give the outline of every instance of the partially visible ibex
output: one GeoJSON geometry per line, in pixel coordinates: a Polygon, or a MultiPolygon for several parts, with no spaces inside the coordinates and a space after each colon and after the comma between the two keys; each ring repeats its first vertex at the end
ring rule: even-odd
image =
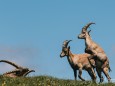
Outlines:
{"type": "Polygon", "coordinates": [[[86,48],[85,47],[85,52],[92,55],[92,56],[89,57],[89,59],[93,59],[92,58],[95,60],[96,64],[96,69],[98,74],[100,78],[100,82],[103,82],[103,78],[101,74],[102,70],[103,72],[108,79],[109,82],[111,78],[110,77],[108,73],[108,69],[111,70],[109,65],[109,61],[103,49],[96,43],[91,39],[90,34],[89,34],[91,30],[89,31],[87,31],[88,27],[92,24],[96,24],[94,23],[88,23],[87,25],[82,28],[82,32],[81,33],[78,37],[80,39],[84,39],[85,40],[85,44],[86,48]]]}
{"type": "MultiPolygon", "coordinates": [[[[64,41],[62,48],[62,53],[61,51],[60,57],[64,57],[67,56],[68,61],[74,72],[74,76],[76,81],[77,75],[77,70],[79,70],[79,75],[78,76],[82,81],[86,81],[81,77],[82,73],[82,70],[86,70],[89,74],[93,81],[97,80],[96,79],[96,75],[93,69],[93,68],[89,62],[88,57],[91,55],[89,54],[85,54],[87,53],[81,54],[72,54],[72,52],[70,50],[70,45],[68,48],[68,44],[71,40],[68,41],[67,39],[66,41],[64,41]]],[[[92,58],[91,63],[95,64],[95,62],[92,58]]]]}
{"type": "Polygon", "coordinates": [[[10,77],[14,77],[12,78],[19,77],[24,77],[28,75],[29,73],[34,72],[36,71],[32,70],[27,69],[29,68],[24,68],[20,66],[19,66],[16,64],[12,62],[5,60],[0,60],[0,62],[4,62],[9,64],[15,67],[16,69],[12,71],[4,73],[3,76],[10,77]]]}

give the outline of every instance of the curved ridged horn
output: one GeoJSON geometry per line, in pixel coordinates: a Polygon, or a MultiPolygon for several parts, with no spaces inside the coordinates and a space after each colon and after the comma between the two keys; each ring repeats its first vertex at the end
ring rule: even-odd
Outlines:
{"type": "Polygon", "coordinates": [[[85,26],[82,28],[82,32],[83,32],[87,31],[88,27],[92,24],[96,24],[92,22],[90,23],[89,23],[85,26]]]}
{"type": "Polygon", "coordinates": [[[0,62],[4,62],[9,64],[17,68],[17,69],[21,68],[21,67],[12,62],[5,60],[0,60],[0,62]]]}
{"type": "Polygon", "coordinates": [[[73,41],[71,40],[65,40],[63,43],[63,47],[67,47],[70,41],[73,41]]]}
{"type": "Polygon", "coordinates": [[[30,70],[22,76],[24,76],[24,77],[28,75],[29,73],[34,72],[36,71],[34,70],[30,70]]]}

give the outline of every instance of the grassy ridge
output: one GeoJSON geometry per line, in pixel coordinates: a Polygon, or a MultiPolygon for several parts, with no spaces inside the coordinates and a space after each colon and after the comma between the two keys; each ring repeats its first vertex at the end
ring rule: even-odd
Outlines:
{"type": "Polygon", "coordinates": [[[68,80],[59,79],[47,76],[43,76],[29,77],[23,78],[25,77],[17,78],[9,78],[0,76],[0,86],[115,86],[115,84],[111,83],[107,84],[100,84],[100,85],[93,83],[90,81],[84,82],[80,81],[68,80]]]}

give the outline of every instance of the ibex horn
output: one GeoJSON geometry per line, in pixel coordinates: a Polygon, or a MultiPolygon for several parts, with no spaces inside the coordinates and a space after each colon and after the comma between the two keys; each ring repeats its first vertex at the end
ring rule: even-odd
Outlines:
{"type": "Polygon", "coordinates": [[[67,47],[70,41],[73,41],[71,40],[65,40],[63,43],[63,47],[67,47]]]}
{"type": "Polygon", "coordinates": [[[21,68],[21,67],[12,62],[5,60],[0,60],[0,62],[4,62],[9,64],[17,68],[17,69],[20,68],[21,68]]]}
{"type": "Polygon", "coordinates": [[[91,24],[96,24],[92,22],[90,23],[87,24],[87,25],[82,28],[82,32],[85,32],[91,24]]]}
{"type": "Polygon", "coordinates": [[[34,72],[36,71],[34,70],[30,70],[22,76],[24,76],[24,77],[28,75],[29,73],[34,72]]]}

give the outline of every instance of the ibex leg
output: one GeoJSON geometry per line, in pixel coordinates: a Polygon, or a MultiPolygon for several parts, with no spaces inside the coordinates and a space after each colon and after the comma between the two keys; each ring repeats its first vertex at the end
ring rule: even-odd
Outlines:
{"type": "Polygon", "coordinates": [[[82,68],[79,69],[79,73],[78,77],[83,81],[84,81],[86,80],[81,77],[82,73],[82,68]]]}
{"type": "Polygon", "coordinates": [[[76,81],[77,79],[77,70],[73,70],[74,71],[74,75],[76,81]]]}
{"type": "Polygon", "coordinates": [[[100,83],[101,83],[105,80],[104,79],[102,75],[102,70],[98,68],[96,68],[97,73],[100,79],[100,83]]]}
{"type": "Polygon", "coordinates": [[[96,82],[96,75],[93,69],[91,68],[87,70],[88,73],[92,79],[92,80],[96,82]]]}
{"type": "Polygon", "coordinates": [[[111,79],[108,73],[108,68],[106,66],[104,69],[103,67],[103,72],[107,78],[108,80],[109,83],[111,79]]]}

